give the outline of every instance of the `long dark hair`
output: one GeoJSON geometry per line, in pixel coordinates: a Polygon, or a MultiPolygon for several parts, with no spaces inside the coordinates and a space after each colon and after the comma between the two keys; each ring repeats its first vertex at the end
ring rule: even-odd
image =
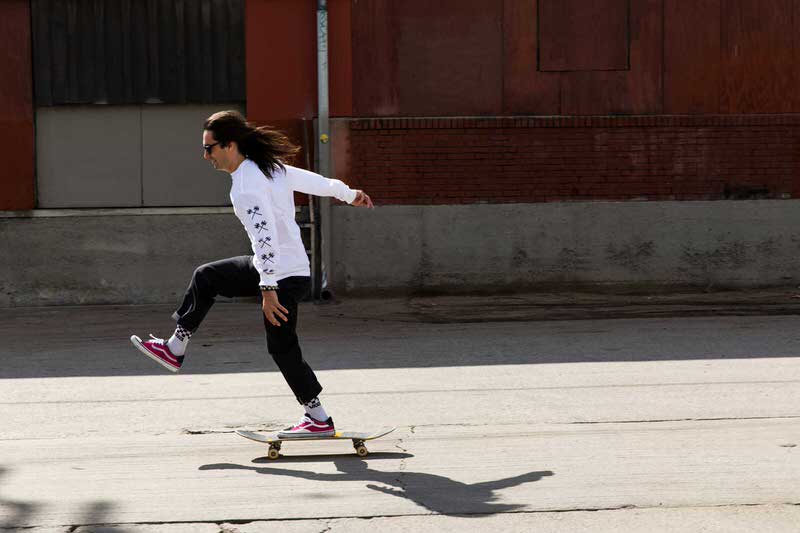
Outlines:
{"type": "Polygon", "coordinates": [[[214,138],[222,147],[226,147],[232,142],[236,142],[240,153],[257,164],[263,173],[271,179],[273,173],[279,170],[286,170],[284,165],[290,163],[299,151],[299,147],[293,144],[284,133],[267,126],[257,126],[247,121],[239,112],[233,110],[219,111],[211,116],[204,122],[204,130],[212,132],[214,138]]]}

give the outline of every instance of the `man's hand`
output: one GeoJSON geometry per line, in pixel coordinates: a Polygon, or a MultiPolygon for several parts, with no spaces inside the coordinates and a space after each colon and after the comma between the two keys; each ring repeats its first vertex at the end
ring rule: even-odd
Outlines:
{"type": "Polygon", "coordinates": [[[281,325],[278,319],[279,318],[285,322],[288,322],[288,310],[279,303],[277,291],[269,290],[267,291],[261,291],[262,297],[262,310],[267,320],[273,325],[277,327],[281,325]]]}
{"type": "Polygon", "coordinates": [[[359,207],[375,208],[369,196],[361,190],[356,190],[357,194],[356,198],[351,205],[359,207]]]}

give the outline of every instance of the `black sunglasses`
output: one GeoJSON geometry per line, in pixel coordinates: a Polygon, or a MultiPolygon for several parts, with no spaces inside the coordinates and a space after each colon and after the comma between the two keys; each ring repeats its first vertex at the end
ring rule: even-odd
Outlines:
{"type": "Polygon", "coordinates": [[[203,144],[203,147],[206,153],[210,155],[213,149],[213,147],[221,143],[217,142],[216,142],[212,144],[203,144]]]}

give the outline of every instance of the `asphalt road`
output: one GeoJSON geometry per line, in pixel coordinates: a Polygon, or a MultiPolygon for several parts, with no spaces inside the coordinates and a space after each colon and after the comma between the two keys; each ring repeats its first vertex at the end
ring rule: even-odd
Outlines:
{"type": "Polygon", "coordinates": [[[630,310],[604,318],[601,304],[567,321],[501,305],[502,299],[449,299],[418,302],[379,300],[300,308],[303,349],[325,388],[321,398],[341,429],[364,430],[397,425],[395,433],[368,443],[371,455],[358,459],[348,442],[286,443],[277,462],[266,459],[266,447],[233,435],[237,427],[267,431],[287,426],[301,415],[299,407],[266,353],[257,306],[249,303],[219,304],[192,341],[184,371],[174,376],[140,355],[127,341],[131,333],[168,335],[172,326],[167,306],[0,309],[0,527],[38,532],[115,532],[406,531],[660,531],[799,531],[800,519],[800,316],[746,312],[749,316],[653,316],[652,307],[638,317],[630,310]]]}

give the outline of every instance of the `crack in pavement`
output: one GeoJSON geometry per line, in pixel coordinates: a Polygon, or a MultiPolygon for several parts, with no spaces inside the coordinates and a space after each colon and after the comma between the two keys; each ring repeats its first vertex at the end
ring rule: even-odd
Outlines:
{"type": "MultiPolygon", "coordinates": [[[[736,421],[783,420],[800,420],[800,415],[785,415],[781,416],[722,417],[696,417],[665,419],[602,420],[549,423],[543,422],[542,425],[553,426],[593,426],[623,424],[650,424],[684,422],[713,422],[736,421]]],[[[485,427],[486,423],[438,423],[436,424],[416,424],[408,427],[409,436],[417,434],[417,428],[464,428],[485,427]]],[[[230,434],[236,431],[233,429],[219,429],[199,430],[184,429],[182,433],[188,435],[230,434]]],[[[274,427],[266,426],[262,427],[254,426],[247,426],[246,430],[265,433],[271,433],[279,430],[274,427]]],[[[406,437],[398,437],[395,446],[403,452],[408,454],[408,449],[404,448],[406,437]]],[[[399,465],[402,472],[407,465],[404,457],[399,465]]],[[[499,423],[491,426],[511,426],[517,424],[509,423],[504,424],[499,423]]],[[[519,433],[514,436],[521,437],[530,433],[519,433]]],[[[476,438],[486,438],[484,435],[476,438]]],[[[788,444],[784,447],[793,447],[788,444]]]]}
{"type": "Polygon", "coordinates": [[[786,416],[764,416],[742,417],[723,417],[701,418],[686,418],[664,419],[628,420],[592,421],[583,421],[567,422],[568,425],[587,425],[610,424],[626,424],[649,423],[680,422],[722,421],[757,420],[787,420],[800,419],[800,415],[790,415],[786,416]]]}
{"type": "MultiPolygon", "coordinates": [[[[400,460],[400,464],[398,468],[398,476],[396,479],[399,487],[405,492],[407,488],[404,478],[407,464],[408,449],[403,446],[404,442],[404,438],[400,437],[395,445],[403,454],[400,460]]],[[[410,426],[409,430],[412,435],[415,431],[415,426],[410,426]]]]}
{"type": "MultiPolygon", "coordinates": [[[[380,515],[362,515],[300,518],[268,518],[246,519],[194,521],[127,522],[75,524],[55,526],[48,526],[56,528],[60,527],[67,528],[68,533],[73,533],[83,527],[97,527],[110,528],[128,526],[142,526],[212,524],[220,527],[220,533],[239,533],[237,528],[230,529],[224,525],[247,525],[259,522],[288,522],[321,521],[326,524],[326,528],[319,533],[326,533],[333,530],[333,523],[339,520],[355,519],[393,518],[439,516],[491,516],[499,513],[458,513],[450,514],[429,512],[429,513],[392,514],[380,515]]],[[[528,514],[563,513],[639,510],[660,509],[716,509],[748,507],[800,506],[800,502],[771,502],[769,503],[743,503],[693,506],[689,505],[677,506],[640,506],[629,504],[605,507],[579,507],[564,509],[519,510],[506,511],[498,514],[528,514]]],[[[40,525],[8,528],[0,526],[0,531],[15,531],[45,527],[40,525]]]]}
{"type": "MultiPolygon", "coordinates": [[[[659,388],[693,386],[756,385],[764,385],[797,384],[799,380],[756,380],[754,381],[718,381],[696,382],[607,384],[601,385],[575,385],[475,388],[430,389],[422,390],[390,390],[368,391],[326,392],[326,396],[359,396],[421,394],[440,393],[464,393],[493,391],[498,392],[561,390],[579,390],[629,388],[659,388]]],[[[22,401],[1,401],[0,405],[61,405],[126,403],[173,402],[243,400],[255,400],[281,398],[290,398],[288,394],[272,394],[270,395],[258,395],[163,398],[109,399],[22,401]]]]}

